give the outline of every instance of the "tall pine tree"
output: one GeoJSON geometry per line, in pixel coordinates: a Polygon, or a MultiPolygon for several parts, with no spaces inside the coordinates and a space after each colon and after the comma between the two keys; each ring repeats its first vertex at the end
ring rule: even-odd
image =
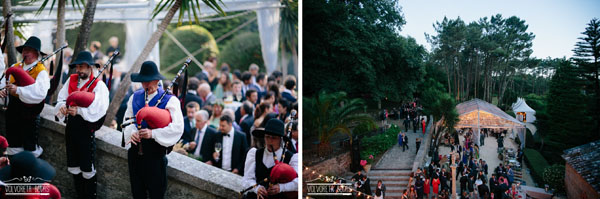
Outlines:
{"type": "Polygon", "coordinates": [[[583,70],[584,77],[588,80],[587,89],[590,96],[589,101],[588,114],[593,117],[594,127],[593,132],[595,140],[596,139],[600,138],[600,82],[599,78],[600,66],[600,20],[594,17],[587,25],[585,31],[581,33],[584,36],[577,39],[581,40],[577,42],[575,46],[573,59],[578,66],[583,70]]]}
{"type": "Polygon", "coordinates": [[[545,145],[550,146],[552,151],[557,150],[561,151],[565,149],[592,141],[591,127],[590,122],[590,117],[585,114],[587,107],[585,102],[586,100],[583,90],[585,82],[581,74],[580,68],[574,66],[570,61],[562,59],[556,68],[556,72],[552,78],[550,85],[550,89],[548,99],[547,111],[549,116],[549,132],[545,133],[546,142],[545,145]]]}

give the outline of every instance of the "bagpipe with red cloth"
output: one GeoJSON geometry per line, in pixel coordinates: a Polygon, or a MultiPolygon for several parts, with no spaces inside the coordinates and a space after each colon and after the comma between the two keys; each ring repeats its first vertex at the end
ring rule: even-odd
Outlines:
{"type": "MultiPolygon", "coordinates": [[[[129,122],[121,124],[121,128],[123,129],[127,126],[135,123],[139,131],[142,127],[142,122],[145,121],[150,129],[154,129],[163,128],[167,126],[171,123],[172,119],[169,110],[163,109],[157,107],[170,90],[174,90],[174,96],[177,96],[178,89],[172,89],[175,83],[182,75],[191,62],[190,57],[184,63],[181,69],[179,70],[169,86],[162,94],[154,106],[148,106],[148,94],[146,89],[145,94],[145,106],[138,111],[134,117],[124,118],[124,121],[133,120],[129,122]]],[[[142,156],[143,152],[142,145],[140,144],[138,147],[138,154],[142,156]]],[[[125,144],[124,132],[122,135],[122,142],[121,144],[123,148],[125,144]]],[[[169,153],[171,149],[172,151],[172,147],[169,147],[169,153]]],[[[187,77],[187,71],[186,74],[187,77]]]]}

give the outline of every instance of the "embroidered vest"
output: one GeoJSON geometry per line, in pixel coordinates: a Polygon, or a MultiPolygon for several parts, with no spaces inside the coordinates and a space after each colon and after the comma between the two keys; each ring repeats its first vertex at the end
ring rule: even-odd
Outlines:
{"type": "MultiPolygon", "coordinates": [[[[163,156],[169,153],[172,149],[172,147],[165,147],[159,144],[152,139],[142,139],[141,145],[143,149],[144,155],[155,156],[163,156]]],[[[145,106],[145,99],[144,90],[140,89],[133,94],[132,105],[132,110],[134,117],[139,110],[145,106]]],[[[165,91],[161,88],[159,88],[156,95],[149,101],[148,106],[154,106],[157,102],[160,97],[165,91]]],[[[167,93],[165,96],[157,106],[158,108],[165,109],[168,102],[172,95],[167,93]]],[[[141,124],[141,128],[149,128],[148,124],[144,120],[141,124]]],[[[132,145],[130,150],[138,151],[138,145],[132,145]]]]}

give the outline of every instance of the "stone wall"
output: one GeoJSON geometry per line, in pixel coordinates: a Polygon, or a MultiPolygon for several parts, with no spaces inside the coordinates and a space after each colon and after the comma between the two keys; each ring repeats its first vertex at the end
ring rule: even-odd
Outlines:
{"type": "Polygon", "coordinates": [[[600,194],[568,163],[566,163],[565,168],[565,178],[564,176],[565,186],[568,198],[579,198],[583,199],[585,198],[589,199],[596,198],[600,198],[600,194]]]}
{"type": "MultiPolygon", "coordinates": [[[[245,188],[241,185],[241,177],[211,166],[177,153],[167,154],[168,164],[167,170],[168,178],[168,184],[166,198],[240,198],[239,191],[245,188]]],[[[96,134],[97,151],[96,166],[98,181],[98,198],[131,198],[131,194],[126,149],[121,147],[121,132],[106,127],[102,127],[96,134]]],[[[53,106],[46,105],[42,113],[39,131],[39,141],[44,150],[40,157],[50,163],[56,170],[57,174],[51,183],[57,186],[65,198],[74,198],[75,193],[71,174],[67,172],[66,163],[66,155],[64,131],[66,125],[54,121],[53,106]]],[[[4,126],[6,115],[1,111],[0,116],[0,126],[4,126]]]]}
{"type": "Polygon", "coordinates": [[[429,149],[432,142],[432,136],[434,128],[435,128],[433,124],[433,116],[429,116],[427,120],[428,120],[428,123],[426,127],[426,137],[421,141],[422,143],[421,147],[418,152],[416,156],[413,164],[412,171],[414,173],[416,172],[418,168],[423,167],[428,158],[427,154],[428,154],[429,149]]]}
{"type": "Polygon", "coordinates": [[[314,174],[307,172],[302,173],[304,180],[309,180],[317,178],[319,174],[327,175],[344,176],[344,174],[350,170],[351,158],[351,153],[352,152],[348,151],[337,156],[333,158],[322,161],[313,165],[305,165],[318,173],[314,174]]]}

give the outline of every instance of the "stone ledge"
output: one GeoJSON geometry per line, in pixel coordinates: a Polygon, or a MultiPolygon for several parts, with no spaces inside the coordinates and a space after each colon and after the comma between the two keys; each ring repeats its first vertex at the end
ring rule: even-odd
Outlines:
{"type": "MultiPolygon", "coordinates": [[[[167,198],[180,198],[184,196],[191,196],[197,198],[240,198],[239,191],[245,188],[241,185],[242,177],[206,164],[177,153],[167,154],[168,164],[167,170],[168,178],[167,198]]],[[[97,151],[96,156],[98,166],[97,171],[99,178],[98,190],[100,198],[111,198],[116,197],[121,198],[130,196],[129,175],[127,168],[127,148],[121,147],[121,132],[103,126],[96,134],[97,151]],[[119,184],[116,188],[114,184],[119,184]]],[[[64,138],[65,124],[54,120],[53,106],[46,105],[41,113],[40,130],[40,144],[45,150],[41,157],[51,163],[57,169],[57,177],[54,181],[64,194],[73,192],[71,176],[66,171],[66,154],[64,138]]],[[[4,123],[5,112],[1,112],[0,123],[4,123]]]]}

